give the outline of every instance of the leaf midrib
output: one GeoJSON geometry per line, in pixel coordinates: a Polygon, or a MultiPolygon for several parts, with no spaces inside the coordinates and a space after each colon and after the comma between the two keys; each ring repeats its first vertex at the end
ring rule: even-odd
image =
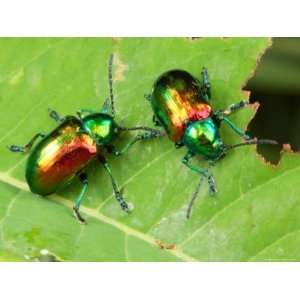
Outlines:
{"type": "MultiPolygon", "coordinates": [[[[85,214],[98,220],[103,223],[108,224],[116,228],[124,233],[124,234],[129,235],[144,241],[153,246],[158,247],[157,239],[150,235],[143,233],[124,224],[106,216],[98,211],[81,205],[81,211],[85,214]]],[[[29,188],[25,182],[14,178],[10,176],[4,172],[0,172],[0,181],[7,184],[26,192],[30,192],[29,188]]],[[[196,261],[196,258],[193,257],[186,254],[178,248],[174,249],[167,249],[161,250],[167,252],[183,261],[196,261]]],[[[72,208],[74,202],[56,194],[54,194],[47,197],[48,198],[67,207],[72,208]]]]}

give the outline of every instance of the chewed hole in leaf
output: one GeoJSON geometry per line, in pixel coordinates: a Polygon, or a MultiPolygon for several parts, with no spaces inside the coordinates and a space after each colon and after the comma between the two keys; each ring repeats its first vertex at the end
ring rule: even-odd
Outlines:
{"type": "Polygon", "coordinates": [[[300,38],[274,38],[272,47],[268,49],[257,68],[255,76],[249,80],[245,89],[251,91],[250,100],[251,103],[258,101],[260,105],[254,118],[250,123],[248,128],[251,133],[258,138],[268,138],[276,140],[279,144],[278,146],[272,146],[258,145],[258,151],[265,159],[273,164],[277,164],[281,157],[281,151],[285,149],[284,145],[289,144],[292,151],[300,151],[300,136],[299,132],[300,126],[300,69],[299,65],[300,61],[300,38]]]}

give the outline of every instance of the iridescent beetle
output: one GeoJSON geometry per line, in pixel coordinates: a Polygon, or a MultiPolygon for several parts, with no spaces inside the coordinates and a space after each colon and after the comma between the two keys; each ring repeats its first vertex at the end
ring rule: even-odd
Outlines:
{"type": "Polygon", "coordinates": [[[227,117],[232,113],[246,106],[248,102],[244,101],[231,105],[224,110],[213,111],[212,107],[209,102],[211,95],[211,87],[208,76],[207,70],[203,68],[201,74],[201,81],[195,78],[187,72],[182,70],[171,70],[161,75],[156,81],[153,86],[151,94],[144,96],[150,101],[154,114],[153,121],[156,126],[162,126],[165,130],[170,140],[174,142],[176,147],[186,146],[188,150],[182,161],[188,168],[201,175],[195,191],[193,194],[187,210],[187,218],[190,217],[192,207],[197,196],[204,178],[207,178],[210,192],[215,194],[217,190],[214,179],[210,169],[217,161],[225,155],[228,150],[244,145],[255,144],[277,144],[277,142],[270,140],[259,140],[251,139],[246,133],[235,126],[227,117]],[[219,128],[223,120],[228,125],[241,137],[245,139],[245,142],[234,145],[225,145],[219,135],[219,128]],[[204,168],[198,167],[190,164],[190,159],[197,154],[202,156],[208,162],[208,167],[204,168]]]}
{"type": "Polygon", "coordinates": [[[104,167],[110,177],[115,197],[124,211],[129,212],[128,205],[122,196],[107,161],[104,156],[103,152],[107,151],[118,156],[125,152],[128,148],[136,142],[142,140],[146,140],[161,136],[161,131],[150,128],[141,126],[129,128],[119,126],[114,120],[115,116],[114,101],[112,81],[112,73],[113,55],[111,55],[108,66],[110,96],[105,102],[100,112],[84,109],[80,110],[76,116],[68,116],[61,118],[57,112],[49,109],[50,117],[59,123],[57,127],[47,135],[40,133],[36,134],[25,146],[19,146],[13,145],[8,148],[13,152],[21,152],[25,153],[29,152],[39,137],[43,139],[34,147],[28,158],[26,170],[26,179],[31,191],[34,193],[45,196],[56,192],[68,183],[77,175],[83,186],[80,193],[75,202],[73,209],[74,214],[80,223],[86,223],[79,211],[80,206],[88,185],[88,177],[84,169],[93,159],[97,157],[104,167]],[[119,151],[112,145],[121,131],[143,130],[147,132],[137,135],[123,150],[119,151]]]}

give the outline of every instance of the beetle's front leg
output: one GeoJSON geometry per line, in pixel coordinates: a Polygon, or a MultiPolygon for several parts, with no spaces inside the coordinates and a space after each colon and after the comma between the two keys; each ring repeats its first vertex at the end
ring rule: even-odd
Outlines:
{"type": "Polygon", "coordinates": [[[249,101],[245,100],[243,100],[238,103],[233,104],[229,105],[226,109],[221,111],[222,112],[224,116],[228,116],[233,113],[247,106],[248,104],[249,106],[249,101]]]}
{"type": "MultiPolygon", "coordinates": [[[[198,195],[203,182],[205,178],[207,178],[209,186],[210,193],[216,193],[217,191],[214,178],[212,174],[208,171],[210,170],[199,167],[192,166],[189,162],[189,161],[195,154],[189,151],[184,157],[182,161],[188,168],[197,173],[200,174],[200,179],[197,185],[189,203],[188,206],[186,215],[187,219],[189,219],[191,214],[192,208],[196,199],[198,195]]],[[[210,163],[210,167],[212,166],[210,163]]]]}
{"type": "Polygon", "coordinates": [[[227,109],[223,110],[216,111],[214,114],[214,118],[219,122],[221,122],[223,121],[233,130],[241,137],[246,140],[248,140],[252,138],[245,132],[239,128],[231,121],[226,117],[230,115],[233,113],[249,104],[249,102],[245,101],[241,101],[241,102],[234,104],[230,105],[227,109]]]}
{"type": "Polygon", "coordinates": [[[209,187],[211,193],[216,193],[217,191],[216,184],[215,186],[215,181],[212,174],[210,173],[209,169],[195,166],[190,164],[190,159],[196,155],[192,152],[190,151],[183,157],[182,162],[184,164],[190,169],[195,172],[206,177],[208,181],[209,187]]]}
{"type": "Polygon", "coordinates": [[[144,130],[148,131],[142,134],[139,134],[130,142],[121,150],[114,153],[116,155],[120,155],[124,153],[137,142],[140,141],[150,140],[150,139],[162,137],[164,136],[164,133],[158,130],[146,127],[135,127],[131,128],[121,128],[121,130],[144,130]]]}
{"type": "Polygon", "coordinates": [[[129,212],[129,207],[127,203],[124,199],[113,176],[110,168],[106,160],[103,156],[98,156],[99,160],[102,164],[109,175],[112,185],[115,197],[117,201],[120,205],[121,209],[125,211],[125,212],[129,212]]]}
{"type": "Polygon", "coordinates": [[[32,147],[38,138],[44,138],[46,134],[38,133],[24,146],[20,146],[14,145],[9,146],[8,149],[13,152],[18,152],[25,153],[29,152],[32,147]]]}
{"type": "Polygon", "coordinates": [[[195,172],[196,172],[201,175],[204,175],[206,177],[209,175],[208,170],[203,168],[194,166],[190,164],[190,159],[195,156],[195,153],[188,151],[184,157],[183,156],[182,163],[184,164],[190,169],[195,172]]]}

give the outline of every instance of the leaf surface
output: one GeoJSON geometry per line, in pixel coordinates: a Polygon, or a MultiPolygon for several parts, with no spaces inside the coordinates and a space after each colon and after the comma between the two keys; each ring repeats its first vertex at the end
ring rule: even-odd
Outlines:
{"type": "MultiPolygon", "coordinates": [[[[69,261],[191,261],[295,260],[299,259],[299,234],[300,222],[297,217],[300,209],[299,194],[297,182],[300,162],[296,154],[285,154],[279,166],[275,168],[268,165],[257,155],[254,146],[235,149],[212,169],[220,192],[214,197],[209,196],[207,184],[203,186],[189,221],[185,218],[187,205],[198,181],[198,176],[185,168],[180,162],[187,149],[176,149],[168,139],[139,143],[121,157],[108,156],[108,160],[124,195],[134,208],[130,215],[123,213],[114,199],[109,179],[101,166],[95,161],[89,167],[89,188],[81,211],[88,221],[88,226],[81,226],[72,218],[71,209],[74,200],[80,191],[80,184],[76,179],[62,191],[46,198],[30,193],[24,178],[26,156],[9,152],[5,146],[12,144],[25,144],[36,132],[49,132],[57,125],[48,117],[47,108],[53,108],[62,115],[74,114],[79,108],[99,109],[108,95],[107,64],[110,53],[115,53],[114,76],[115,80],[114,87],[117,113],[116,120],[121,126],[152,125],[152,114],[150,105],[144,100],[144,94],[150,92],[152,84],[159,75],[169,69],[184,69],[199,77],[202,65],[208,68],[212,85],[212,104],[215,110],[249,97],[241,88],[255,69],[257,61],[269,45],[271,40],[264,38],[205,38],[193,40],[181,38],[134,38],[120,39],[98,38],[84,38],[44,39],[0,39],[0,105],[1,109],[0,130],[0,260],[40,260],[41,253],[46,250],[58,260],[69,261]]],[[[255,113],[255,109],[247,108],[233,115],[231,120],[241,128],[245,128],[255,113]]],[[[224,125],[220,132],[226,144],[240,143],[240,138],[224,125]]],[[[131,140],[134,134],[126,134],[117,141],[116,146],[121,147],[131,140]]],[[[202,159],[196,159],[195,164],[204,165],[202,159]]]]}

